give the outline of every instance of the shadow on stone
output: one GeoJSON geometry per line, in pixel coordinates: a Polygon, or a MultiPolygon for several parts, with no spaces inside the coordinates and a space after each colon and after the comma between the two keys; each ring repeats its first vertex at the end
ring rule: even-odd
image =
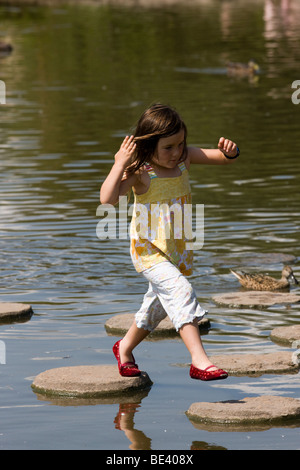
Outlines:
{"type": "Polygon", "coordinates": [[[140,404],[143,399],[147,397],[150,391],[151,385],[144,390],[133,391],[132,393],[125,393],[121,395],[108,395],[101,396],[94,398],[89,398],[74,396],[58,396],[45,394],[41,394],[35,391],[33,386],[32,388],[35,392],[38,401],[43,402],[49,402],[53,405],[58,406],[88,406],[105,405],[109,405],[116,404],[121,405],[140,404]]]}

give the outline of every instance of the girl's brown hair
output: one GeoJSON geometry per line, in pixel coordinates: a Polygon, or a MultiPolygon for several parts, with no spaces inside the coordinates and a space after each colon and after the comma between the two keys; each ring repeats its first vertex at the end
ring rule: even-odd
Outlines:
{"type": "Polygon", "coordinates": [[[184,161],[187,156],[187,146],[186,142],[187,134],[187,129],[185,124],[180,117],[176,110],[167,105],[159,104],[155,104],[151,106],[143,113],[138,122],[134,134],[134,138],[136,145],[136,150],[133,163],[129,167],[127,170],[128,173],[132,173],[136,171],[147,162],[151,163],[153,157],[154,157],[158,142],[160,138],[170,137],[184,129],[184,146],[182,155],[180,161],[184,161]]]}

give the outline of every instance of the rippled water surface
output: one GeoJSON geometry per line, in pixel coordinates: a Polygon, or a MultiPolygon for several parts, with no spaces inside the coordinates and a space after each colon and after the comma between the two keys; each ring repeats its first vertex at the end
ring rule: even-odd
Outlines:
{"type": "Polygon", "coordinates": [[[188,352],[177,338],[143,343],[135,350],[139,365],[148,372],[154,384],[150,391],[130,405],[116,401],[80,402],[51,401],[37,396],[31,390],[32,379],[45,369],[86,364],[114,364],[111,348],[116,339],[106,334],[105,323],[113,314],[134,313],[140,305],[146,285],[131,265],[128,240],[99,240],[96,235],[99,189],[122,139],[131,129],[144,109],[154,101],[168,102],[177,108],[187,124],[190,144],[213,148],[223,134],[237,141],[241,150],[239,162],[226,167],[195,167],[191,173],[194,203],[205,204],[205,243],[203,249],[195,252],[195,269],[191,279],[202,306],[208,310],[211,328],[203,338],[208,354],[257,353],[287,350],[269,339],[271,329],[299,323],[299,305],[276,305],[269,308],[226,308],[216,305],[212,299],[215,294],[240,290],[237,280],[230,274],[230,268],[261,270],[279,277],[284,261],[292,262],[295,275],[299,277],[299,179],[300,173],[299,106],[292,103],[292,83],[299,79],[300,4],[295,0],[288,2],[267,0],[222,2],[201,0],[165,7],[62,6],[50,8],[0,7],[0,40],[10,41],[14,48],[12,54],[0,57],[0,79],[6,83],[6,105],[0,105],[0,182],[1,212],[0,216],[1,300],[30,303],[35,311],[30,321],[0,325],[0,340],[6,345],[6,364],[0,364],[0,448],[5,449],[272,449],[299,449],[300,436],[299,427],[277,427],[261,430],[251,428],[238,432],[196,429],[184,414],[192,402],[226,400],[266,394],[299,397],[300,375],[266,375],[259,377],[230,377],[222,383],[200,383],[188,380],[188,352]],[[256,80],[229,78],[225,68],[228,61],[247,61],[252,58],[258,62],[262,71],[256,80]]]}

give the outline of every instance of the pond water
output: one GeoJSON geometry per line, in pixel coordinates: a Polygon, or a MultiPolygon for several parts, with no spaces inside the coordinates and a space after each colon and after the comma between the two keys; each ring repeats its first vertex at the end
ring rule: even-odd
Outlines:
{"type": "Polygon", "coordinates": [[[300,427],[290,426],[259,430],[251,428],[241,431],[196,429],[184,413],[194,401],[219,401],[266,394],[299,397],[300,375],[266,375],[259,377],[229,377],[225,382],[205,383],[190,380],[188,374],[189,355],[179,339],[143,342],[136,351],[137,362],[149,375],[154,383],[150,391],[129,405],[118,401],[78,402],[54,401],[36,396],[31,389],[33,378],[45,369],[88,364],[115,364],[110,347],[118,339],[107,335],[104,324],[113,314],[134,313],[139,307],[147,285],[131,264],[128,240],[99,240],[96,235],[99,188],[113,161],[114,154],[145,108],[156,100],[176,106],[187,124],[189,144],[214,148],[222,135],[237,141],[242,153],[237,163],[224,167],[195,167],[191,173],[194,203],[205,204],[205,244],[195,255],[195,268],[191,279],[201,304],[207,311],[212,327],[202,339],[209,354],[262,353],[289,349],[271,342],[269,335],[273,327],[299,324],[299,305],[264,308],[222,308],[211,300],[214,294],[239,290],[237,280],[230,274],[230,267],[260,270],[279,277],[285,259],[292,258],[295,275],[300,277],[299,182],[300,170],[299,105],[292,103],[292,83],[300,78],[300,6],[298,1],[198,1],[159,7],[92,5],[42,7],[0,6],[0,39],[10,41],[14,48],[10,55],[0,57],[0,79],[6,83],[6,104],[1,105],[0,150],[1,167],[0,178],[1,210],[0,242],[1,272],[0,285],[1,301],[23,302],[32,304],[34,314],[30,321],[0,325],[0,339],[6,346],[6,364],[0,364],[0,449],[7,449],[300,449],[300,427]],[[261,70],[256,80],[228,77],[225,67],[228,61],[246,62],[254,58],[261,70]]]}

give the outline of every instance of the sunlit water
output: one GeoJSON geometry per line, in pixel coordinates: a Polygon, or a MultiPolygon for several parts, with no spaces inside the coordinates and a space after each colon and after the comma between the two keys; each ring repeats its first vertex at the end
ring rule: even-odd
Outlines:
{"type": "Polygon", "coordinates": [[[220,432],[196,429],[184,413],[194,401],[217,401],[266,394],[299,397],[300,375],[265,375],[259,378],[231,377],[221,383],[199,383],[188,378],[189,354],[178,339],[141,343],[135,354],[139,364],[150,376],[154,384],[148,394],[135,400],[136,405],[126,409],[125,422],[115,418],[125,409],[119,402],[55,402],[36,396],[30,387],[34,377],[45,369],[86,364],[114,364],[111,348],[116,338],[108,336],[104,324],[111,315],[137,311],[147,284],[131,265],[128,240],[99,241],[96,235],[99,188],[113,161],[113,156],[124,136],[129,133],[143,110],[154,101],[168,102],[177,108],[187,124],[190,144],[213,148],[223,134],[237,141],[242,153],[239,161],[227,167],[196,167],[191,172],[194,203],[205,204],[205,243],[203,249],[195,252],[195,269],[191,279],[202,306],[208,310],[211,328],[203,340],[209,354],[258,353],[287,350],[270,341],[269,334],[274,327],[299,323],[299,306],[277,306],[263,309],[219,307],[211,300],[214,294],[239,290],[237,280],[230,274],[230,268],[261,270],[279,277],[284,261],[292,259],[295,276],[300,277],[299,264],[299,120],[300,106],[292,103],[292,82],[299,79],[300,6],[296,0],[287,2],[262,1],[198,2],[196,6],[133,8],[85,6],[44,8],[1,7],[0,39],[10,41],[14,47],[13,54],[0,58],[0,79],[6,83],[6,105],[1,105],[0,151],[1,165],[0,179],[1,209],[0,243],[1,251],[1,300],[31,303],[34,313],[29,322],[0,325],[0,338],[6,345],[6,364],[0,364],[0,449],[183,449],[200,448],[255,449],[299,449],[299,428],[292,427],[236,432],[220,432]],[[226,73],[226,61],[247,61],[253,57],[262,69],[257,81],[229,78],[226,73]]]}

